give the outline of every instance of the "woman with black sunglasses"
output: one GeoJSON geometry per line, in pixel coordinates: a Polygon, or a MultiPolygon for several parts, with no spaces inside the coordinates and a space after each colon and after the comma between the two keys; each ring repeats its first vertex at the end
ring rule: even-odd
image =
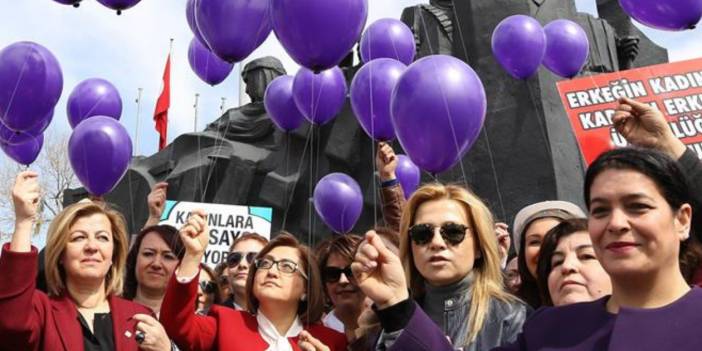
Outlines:
{"type": "Polygon", "coordinates": [[[202,315],[206,315],[212,305],[220,303],[219,296],[219,287],[214,270],[204,264],[200,264],[200,267],[204,274],[200,274],[197,295],[195,312],[202,315]]]}
{"type": "Polygon", "coordinates": [[[250,267],[253,263],[257,255],[268,242],[266,238],[256,233],[246,232],[240,235],[232,244],[226,262],[228,269],[227,277],[232,290],[232,294],[230,298],[224,301],[222,305],[239,310],[246,310],[246,284],[250,267]]]}
{"type": "Polygon", "coordinates": [[[451,185],[427,184],[418,189],[409,200],[402,216],[399,259],[378,241],[373,233],[367,235],[367,240],[360,246],[352,266],[358,284],[368,297],[374,300],[383,331],[380,342],[384,348],[400,350],[427,350],[462,349],[467,351],[486,350],[515,340],[526,318],[527,306],[503,290],[500,262],[491,213],[481,200],[465,188],[451,185]],[[436,337],[436,325],[449,338],[452,345],[446,346],[446,338],[436,337]],[[411,288],[412,297],[421,310],[408,298],[407,285],[411,288]],[[400,264],[409,280],[409,284],[405,281],[400,264]]]}
{"type": "Polygon", "coordinates": [[[317,253],[325,293],[333,308],[325,317],[323,321],[326,326],[346,334],[349,341],[353,339],[355,330],[358,326],[358,318],[363,310],[365,296],[355,283],[350,268],[357,246],[361,241],[361,237],[353,234],[347,234],[341,236],[337,236],[322,243],[317,253]]]}

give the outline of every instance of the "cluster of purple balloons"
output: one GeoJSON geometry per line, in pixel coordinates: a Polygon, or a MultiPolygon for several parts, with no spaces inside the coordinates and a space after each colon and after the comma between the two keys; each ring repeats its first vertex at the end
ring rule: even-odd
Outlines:
{"type": "Polygon", "coordinates": [[[63,88],[63,76],[59,63],[53,54],[43,46],[32,42],[17,42],[6,47],[0,53],[0,146],[9,157],[21,164],[28,165],[34,162],[40,153],[43,143],[43,133],[49,125],[53,117],[54,108],[60,98],[63,88]]]}
{"type": "Polygon", "coordinates": [[[589,41],[586,33],[577,23],[562,19],[552,21],[544,27],[534,18],[523,15],[513,15],[501,21],[495,29],[492,36],[492,48],[495,58],[508,73],[514,77],[522,80],[527,79],[536,73],[541,64],[554,73],[565,78],[572,78],[578,74],[587,61],[589,50],[589,41]]]}
{"type": "Polygon", "coordinates": [[[409,64],[413,62],[416,50],[414,36],[409,28],[401,21],[394,19],[381,19],[370,25],[361,38],[360,49],[362,59],[365,64],[356,74],[351,84],[350,95],[352,108],[363,130],[373,139],[379,141],[389,141],[395,139],[395,133],[392,125],[390,108],[392,91],[409,64]]]}
{"type": "MultiPolygon", "coordinates": [[[[142,0],[96,0],[101,4],[113,10],[116,10],[118,15],[120,15],[122,11],[131,8],[137,4],[142,0]]],[[[82,0],[53,0],[56,2],[66,5],[71,5],[77,8],[82,0]]]]}
{"type": "Polygon", "coordinates": [[[314,125],[323,125],[332,120],[341,110],[345,102],[347,89],[345,78],[342,71],[337,67],[317,73],[302,67],[294,77],[287,75],[278,77],[271,82],[265,92],[264,99],[266,110],[274,124],[284,132],[289,132],[299,127],[305,119],[314,125]]]}
{"type": "Polygon", "coordinates": [[[132,152],[132,143],[127,131],[119,122],[122,111],[122,100],[118,91],[109,81],[99,78],[92,78],[80,82],[74,89],[68,98],[67,107],[67,114],[69,123],[73,129],[69,142],[68,148],[69,160],[78,179],[91,194],[101,196],[112,190],[127,171],[132,152]]]}

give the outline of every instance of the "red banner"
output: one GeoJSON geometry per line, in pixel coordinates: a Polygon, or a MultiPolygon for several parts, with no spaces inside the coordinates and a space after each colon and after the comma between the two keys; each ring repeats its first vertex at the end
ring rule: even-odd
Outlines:
{"type": "Polygon", "coordinates": [[[615,147],[627,146],[626,140],[615,131],[612,121],[619,97],[628,97],[655,106],[665,114],[673,134],[702,158],[702,59],[692,60],[646,67],[625,71],[586,77],[558,82],[558,89],[583,156],[588,165],[601,153],[615,147]]]}

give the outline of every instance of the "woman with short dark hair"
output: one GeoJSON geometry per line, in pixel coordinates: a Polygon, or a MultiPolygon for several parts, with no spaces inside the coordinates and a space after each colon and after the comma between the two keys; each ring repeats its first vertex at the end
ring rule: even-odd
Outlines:
{"type": "Polygon", "coordinates": [[[302,244],[292,235],[285,233],[280,234],[267,244],[258,255],[248,274],[246,289],[247,311],[239,311],[226,307],[213,305],[206,316],[198,316],[191,312],[196,298],[197,280],[200,270],[199,265],[209,240],[205,213],[201,210],[194,210],[187,223],[180,231],[186,249],[186,253],[179,267],[169,283],[160,318],[167,332],[181,349],[202,350],[292,351],[298,344],[307,348],[312,344],[323,343],[332,351],[346,350],[346,340],[344,335],[321,325],[320,321],[324,307],[320,273],[315,259],[308,247],[302,244]]]}
{"type": "Polygon", "coordinates": [[[587,219],[577,218],[563,221],[547,233],[541,246],[537,270],[538,274],[538,285],[542,301],[544,306],[561,306],[574,303],[593,301],[611,293],[611,280],[600,264],[594,251],[593,245],[588,232],[587,219]]]}
{"type": "Polygon", "coordinates": [[[125,282],[123,297],[148,307],[158,316],[162,301],[165,293],[168,280],[184,255],[184,248],[176,228],[169,225],[155,225],[143,229],[136,237],[133,242],[127,258],[125,282]]]}
{"type": "Polygon", "coordinates": [[[692,217],[690,188],[684,175],[674,160],[658,151],[624,148],[605,152],[590,165],[585,178],[584,193],[589,212],[588,229],[596,255],[612,281],[612,294],[592,302],[543,309],[533,315],[525,325],[517,343],[502,350],[668,350],[685,351],[699,350],[702,343],[702,334],[698,331],[702,322],[702,289],[687,284],[680,270],[679,259],[682,243],[689,239],[692,217]]]}

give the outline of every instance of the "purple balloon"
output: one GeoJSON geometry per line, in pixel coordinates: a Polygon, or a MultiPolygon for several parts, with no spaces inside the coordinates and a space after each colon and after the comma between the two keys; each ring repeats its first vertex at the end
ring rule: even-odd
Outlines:
{"type": "Polygon", "coordinates": [[[188,60],[192,69],[201,80],[213,86],[218,84],[225,80],[233,69],[233,64],[222,60],[206,48],[197,38],[193,38],[191,41],[188,52],[188,60]]]}
{"type": "Polygon", "coordinates": [[[618,0],[623,10],[636,20],[650,27],[664,30],[677,31],[693,29],[702,17],[702,1],[697,0],[618,0]]]}
{"type": "Polygon", "coordinates": [[[96,0],[101,4],[111,9],[116,10],[118,15],[120,15],[122,10],[129,9],[137,4],[142,0],[96,0]]]}
{"type": "Polygon", "coordinates": [[[102,116],[96,116],[88,119],[79,124],[73,131],[68,143],[69,160],[76,175],[85,188],[93,195],[101,196],[112,190],[126,172],[131,158],[132,150],[132,142],[125,128],[116,120],[110,117],[102,116]]]}
{"type": "Polygon", "coordinates": [[[24,141],[24,142],[12,145],[0,141],[0,146],[7,156],[22,165],[28,166],[36,160],[42,148],[44,140],[43,133],[33,138],[24,141]]]}
{"type": "Polygon", "coordinates": [[[433,173],[443,172],[457,163],[472,145],[477,138],[484,122],[486,111],[486,96],[482,82],[473,69],[457,58],[443,55],[433,55],[422,58],[409,66],[395,87],[391,101],[392,121],[398,138],[403,148],[415,164],[427,171],[433,173]]]}
{"type": "Polygon", "coordinates": [[[406,200],[409,198],[419,186],[421,178],[421,170],[412,162],[410,158],[405,155],[400,154],[397,155],[398,159],[396,170],[396,176],[400,183],[406,200]]]}
{"type": "Polygon", "coordinates": [[[122,111],[122,101],[118,91],[109,81],[99,78],[92,78],[80,82],[74,89],[68,98],[67,107],[67,112],[69,123],[73,129],[85,119],[95,116],[107,116],[119,121],[122,111]]]}
{"type": "Polygon", "coordinates": [[[586,63],[589,52],[589,41],[587,35],[580,25],[569,20],[562,19],[552,21],[544,27],[547,40],[546,51],[543,62],[544,66],[554,73],[562,77],[569,78],[575,77],[586,63]]]}
{"type": "Polygon", "coordinates": [[[283,131],[288,132],[296,129],[301,125],[305,118],[298,109],[294,101],[293,94],[293,86],[294,78],[289,75],[285,75],[276,78],[270,83],[265,92],[264,99],[264,103],[266,111],[276,126],[283,131]]]}
{"type": "Polygon", "coordinates": [[[79,5],[81,1],[82,0],[53,0],[56,2],[66,5],[71,5],[77,8],[79,5]]]}
{"type": "Polygon", "coordinates": [[[195,18],[197,26],[205,40],[205,44],[218,56],[225,61],[232,63],[241,61],[247,57],[264,42],[271,32],[271,25],[269,16],[270,0],[197,0],[195,4],[195,18]]]}
{"type": "Polygon", "coordinates": [[[342,234],[348,233],[354,226],[358,220],[361,214],[363,205],[363,198],[360,187],[356,181],[348,175],[341,173],[333,173],[327,175],[320,180],[315,187],[313,196],[315,209],[318,214],[329,227],[337,233],[342,234]]]}
{"type": "Polygon", "coordinates": [[[344,105],[347,91],[346,81],[342,71],[337,67],[316,74],[302,66],[294,78],[293,89],[293,96],[297,107],[307,120],[316,125],[322,125],[332,120],[340,112],[344,105]]]}
{"type": "Polygon", "coordinates": [[[402,63],[396,60],[387,58],[379,58],[366,63],[356,74],[351,84],[350,93],[351,106],[363,130],[372,138],[378,141],[388,141],[396,138],[391,119],[390,103],[392,91],[407,67],[402,63]]]}
{"type": "Polygon", "coordinates": [[[53,118],[54,111],[52,110],[42,121],[41,123],[34,125],[31,129],[24,131],[14,131],[4,125],[5,124],[0,123],[0,143],[4,143],[6,144],[13,145],[26,142],[27,140],[34,139],[38,136],[42,134],[48,127],[50,123],[53,118]]]}
{"type": "Polygon", "coordinates": [[[54,56],[45,48],[33,42],[17,42],[0,51],[0,118],[8,128],[18,131],[28,130],[37,124],[41,124],[53,109],[60,98],[63,86],[63,79],[60,65],[54,56]]]}
{"type": "Polygon", "coordinates": [[[360,37],[368,16],[368,0],[271,0],[271,19],[274,31],[282,46],[292,58],[300,65],[317,72],[337,66],[349,53],[360,37]]]}
{"type": "Polygon", "coordinates": [[[500,22],[493,32],[492,39],[492,48],[494,56],[497,60],[509,74],[518,79],[527,79],[537,72],[542,62],[545,53],[546,45],[546,38],[543,28],[537,20],[531,17],[523,15],[515,15],[507,18],[500,22]]]}
{"type": "Polygon", "coordinates": [[[207,47],[207,44],[199,29],[197,25],[195,14],[195,9],[199,0],[188,0],[186,6],[186,18],[189,26],[191,30],[194,35],[203,45],[207,47]]]}
{"type": "Polygon", "coordinates": [[[369,26],[364,33],[361,39],[360,48],[361,57],[364,63],[368,63],[372,60],[379,58],[391,58],[399,61],[407,65],[413,62],[416,52],[416,45],[414,35],[409,27],[399,20],[386,18],[378,20],[369,26]]]}

